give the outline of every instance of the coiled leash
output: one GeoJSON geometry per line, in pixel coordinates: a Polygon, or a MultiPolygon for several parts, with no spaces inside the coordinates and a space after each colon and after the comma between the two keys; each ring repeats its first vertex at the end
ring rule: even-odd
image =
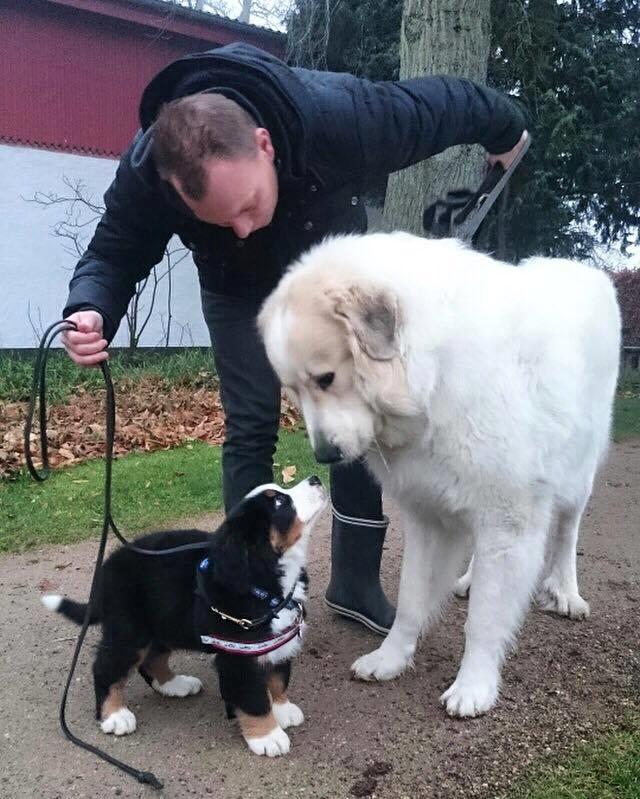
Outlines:
{"type": "Polygon", "coordinates": [[[478,229],[515,170],[530,147],[531,139],[530,133],[523,143],[519,151],[506,170],[498,161],[487,173],[481,184],[475,192],[463,189],[450,191],[443,200],[438,200],[427,208],[423,214],[423,228],[437,238],[457,238],[470,244],[478,229]]]}
{"type": "MultiPolygon", "coordinates": [[[[122,535],[115,524],[111,512],[111,486],[113,451],[115,432],[115,393],[108,365],[104,361],[100,364],[106,387],[106,432],[103,527],[85,615],[77,641],[62,697],[59,716],[61,727],[67,739],[127,773],[141,783],[149,785],[158,790],[163,788],[163,784],[152,772],[139,770],[115,758],[97,747],[82,740],[72,733],[66,722],[66,704],[69,690],[96,600],[98,579],[103,562],[110,528],[122,544],[133,551],[144,555],[159,556],[192,550],[208,549],[211,543],[207,541],[159,550],[146,550],[127,541],[122,535]]],[[[46,426],[46,369],[49,351],[54,340],[59,334],[67,330],[78,330],[75,323],[63,320],[53,324],[46,330],[41,339],[35,364],[30,401],[24,431],[24,451],[27,468],[34,480],[44,482],[50,475],[46,426]],[[36,402],[39,397],[40,452],[43,470],[37,471],[31,455],[31,434],[36,402]]]]}

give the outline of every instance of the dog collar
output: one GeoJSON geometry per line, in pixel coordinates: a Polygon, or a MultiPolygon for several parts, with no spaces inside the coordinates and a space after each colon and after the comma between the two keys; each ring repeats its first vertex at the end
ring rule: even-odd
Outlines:
{"type": "Polygon", "coordinates": [[[279,612],[284,609],[302,608],[299,602],[292,599],[300,578],[298,578],[290,592],[282,599],[258,587],[250,587],[249,592],[258,599],[269,604],[270,608],[268,613],[257,619],[236,618],[213,606],[205,588],[203,574],[209,567],[209,558],[205,557],[198,566],[196,576],[196,594],[205,600],[211,611],[225,620],[238,625],[244,630],[248,631],[265,624],[278,617],[279,612]]]}

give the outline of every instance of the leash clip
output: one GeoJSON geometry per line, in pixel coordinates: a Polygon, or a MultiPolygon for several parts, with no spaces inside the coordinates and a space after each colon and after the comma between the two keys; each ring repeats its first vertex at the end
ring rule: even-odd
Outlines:
{"type": "Polygon", "coordinates": [[[230,621],[240,626],[245,631],[249,630],[253,627],[252,621],[244,618],[237,618],[227,614],[212,606],[210,606],[211,611],[219,615],[223,620],[230,621]]]}

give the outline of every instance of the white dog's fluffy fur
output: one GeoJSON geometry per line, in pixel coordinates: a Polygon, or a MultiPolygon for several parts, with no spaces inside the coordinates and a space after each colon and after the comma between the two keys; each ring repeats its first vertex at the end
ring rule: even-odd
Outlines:
{"type": "Polygon", "coordinates": [[[471,250],[453,240],[426,240],[400,233],[333,238],[310,250],[295,264],[265,304],[258,321],[270,359],[284,386],[290,388],[301,405],[315,453],[338,447],[347,460],[365,456],[370,468],[406,515],[405,548],[396,620],[382,646],[355,661],[353,671],[358,678],[384,680],[397,676],[411,663],[419,635],[427,630],[453,588],[471,538],[475,557],[464,653],[456,679],[441,698],[451,715],[474,716],[489,710],[497,700],[503,658],[517,631],[540,575],[548,607],[576,619],[587,616],[589,608],[578,592],[575,555],[579,524],[599,464],[607,448],[618,365],[620,318],[612,283],[601,271],[568,260],[532,258],[516,268],[471,250]],[[548,542],[550,556],[543,576],[544,552],[548,542]]]}

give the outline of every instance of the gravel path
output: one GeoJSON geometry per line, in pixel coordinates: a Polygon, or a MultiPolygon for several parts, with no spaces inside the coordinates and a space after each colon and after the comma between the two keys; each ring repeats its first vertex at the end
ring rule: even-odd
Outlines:
{"type": "MultiPolygon", "coordinates": [[[[222,799],[299,797],[322,799],[375,795],[378,799],[438,799],[499,797],[533,760],[561,753],[577,740],[587,740],[616,721],[638,699],[640,635],[640,441],[615,445],[598,481],[583,526],[579,564],[582,594],[591,602],[592,617],[583,624],[557,618],[537,610],[528,615],[516,653],[507,661],[501,702],[488,717],[465,722],[448,719],[438,703],[439,693],[451,683],[462,651],[465,602],[456,599],[421,648],[414,669],[389,685],[350,681],[349,667],[354,658],[378,645],[380,638],[331,615],[321,602],[329,565],[328,520],[317,529],[311,552],[310,631],[303,653],[295,664],[290,696],[306,713],[305,725],[292,731],[291,755],[272,761],[250,755],[233,724],[225,720],[212,667],[206,656],[180,653],[173,659],[181,672],[199,676],[206,686],[203,695],[180,700],[159,697],[137,677],[130,680],[129,699],[139,725],[135,735],[117,741],[98,732],[94,719],[90,665],[95,629],[88,636],[69,704],[68,718],[73,731],[139,768],[152,770],[165,782],[164,797],[214,796],[222,799]]],[[[48,615],[38,600],[39,589],[55,588],[79,598],[86,595],[96,548],[96,541],[0,558],[0,798],[66,799],[159,796],[65,740],[58,726],[58,704],[75,640],[73,627],[60,617],[48,615]]],[[[393,527],[385,555],[384,577],[389,592],[396,590],[401,544],[399,531],[393,527]]],[[[212,516],[188,522],[211,526],[218,520],[212,516]]]]}

